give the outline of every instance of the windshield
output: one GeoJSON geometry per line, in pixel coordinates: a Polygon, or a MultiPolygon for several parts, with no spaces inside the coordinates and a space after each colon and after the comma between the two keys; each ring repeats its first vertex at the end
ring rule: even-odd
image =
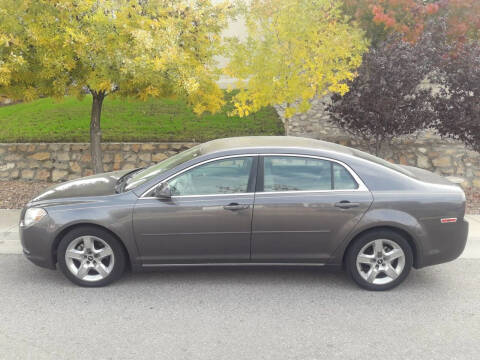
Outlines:
{"type": "Polygon", "coordinates": [[[170,157],[163,161],[159,163],[146,168],[136,173],[128,179],[126,183],[125,190],[130,190],[149,180],[158,175],[175,167],[196,157],[201,154],[201,145],[197,145],[187,150],[170,157]]]}

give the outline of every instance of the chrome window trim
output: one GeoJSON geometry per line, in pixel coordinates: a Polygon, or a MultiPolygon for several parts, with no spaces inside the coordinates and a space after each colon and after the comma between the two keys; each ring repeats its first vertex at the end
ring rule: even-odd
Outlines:
{"type": "MultiPolygon", "coordinates": [[[[282,191],[274,192],[276,191],[262,192],[258,192],[257,191],[256,196],[266,195],[281,194],[292,194],[292,195],[305,193],[309,193],[314,195],[318,193],[320,194],[323,193],[339,193],[352,192],[356,192],[360,191],[357,189],[352,189],[348,190],[338,189],[337,190],[333,189],[334,190],[298,190],[282,191]]],[[[359,190],[361,191],[363,192],[368,190],[359,190]]]]}
{"type": "MultiPolygon", "coordinates": [[[[162,182],[168,182],[173,178],[180,175],[185,172],[198,166],[214,161],[232,158],[243,157],[268,156],[291,157],[299,157],[310,158],[329,161],[337,163],[346,169],[357,183],[359,188],[353,189],[341,189],[319,190],[298,190],[271,192],[258,192],[217,194],[193,195],[184,195],[172,196],[172,199],[181,198],[204,197],[233,196],[251,196],[255,194],[259,195],[284,194],[318,193],[355,192],[369,192],[369,190],[364,183],[351,167],[341,161],[327,157],[303,154],[265,153],[254,153],[250,154],[244,154],[228,155],[206,160],[196,164],[194,164],[176,173],[163,180],[162,182]]],[[[155,197],[144,196],[160,184],[157,183],[144,192],[139,199],[158,199],[155,197]]]]}
{"type": "MultiPolygon", "coordinates": [[[[254,157],[259,155],[257,154],[243,154],[239,155],[229,155],[215,158],[206,160],[196,164],[194,164],[170,176],[161,182],[167,182],[176,177],[189,170],[204,164],[215,161],[220,160],[231,158],[246,157],[254,157]]],[[[216,194],[194,195],[182,195],[172,196],[172,199],[178,198],[191,197],[202,197],[209,196],[207,197],[240,195],[240,196],[244,195],[252,195],[255,193],[228,193],[224,194],[216,194]]],[[[155,197],[148,197],[144,195],[150,192],[160,184],[158,183],[146,190],[140,197],[140,199],[158,199],[155,197]]]]}
{"type": "MultiPolygon", "coordinates": [[[[204,197],[208,197],[235,196],[252,196],[255,194],[251,192],[246,192],[248,193],[235,193],[215,194],[194,195],[178,195],[170,197],[173,199],[180,198],[189,198],[204,197]]],[[[141,199],[159,199],[156,197],[150,197],[144,196],[146,197],[141,197],[141,199]]],[[[159,184],[155,185],[158,186],[158,185],[159,184]]]]}
{"type": "Polygon", "coordinates": [[[369,191],[367,187],[356,173],[346,164],[341,161],[327,157],[311,155],[299,154],[258,154],[263,157],[267,156],[294,157],[303,157],[316,159],[329,161],[334,162],[344,167],[350,174],[359,186],[355,189],[341,189],[319,190],[293,190],[287,191],[259,192],[256,194],[269,194],[292,193],[301,193],[324,192],[347,192],[369,191]]]}

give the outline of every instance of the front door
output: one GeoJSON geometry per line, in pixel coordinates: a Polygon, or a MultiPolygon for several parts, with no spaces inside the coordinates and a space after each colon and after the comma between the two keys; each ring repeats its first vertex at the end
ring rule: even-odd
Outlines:
{"type": "Polygon", "coordinates": [[[326,262],[340,243],[359,221],[372,202],[372,195],[351,172],[338,162],[313,157],[274,155],[261,158],[252,229],[252,262],[276,262],[321,263],[326,262]]]}
{"type": "Polygon", "coordinates": [[[144,266],[167,263],[226,262],[248,262],[250,258],[250,241],[254,196],[253,192],[257,158],[253,156],[223,158],[207,162],[186,170],[167,181],[172,192],[172,198],[165,200],[149,197],[139,199],[134,210],[133,223],[136,239],[144,266]]]}

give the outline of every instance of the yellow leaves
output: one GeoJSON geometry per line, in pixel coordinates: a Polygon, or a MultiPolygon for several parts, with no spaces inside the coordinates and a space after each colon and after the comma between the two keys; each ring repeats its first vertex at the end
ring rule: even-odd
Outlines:
{"type": "Polygon", "coordinates": [[[154,40],[152,35],[149,30],[137,29],[133,29],[132,31],[132,35],[136,42],[136,46],[140,46],[144,48],[146,50],[151,50],[154,46],[154,40]]]}
{"type": "Polygon", "coordinates": [[[76,66],[76,61],[75,63],[74,59],[66,59],[63,64],[65,69],[68,71],[69,71],[73,70],[76,66]]]}
{"type": "Polygon", "coordinates": [[[165,67],[167,63],[167,59],[164,57],[154,57],[153,62],[153,67],[154,71],[162,71],[165,67]]]}
{"type": "Polygon", "coordinates": [[[65,30],[65,35],[67,35],[67,39],[66,39],[65,44],[66,46],[69,42],[70,43],[84,44],[88,42],[88,37],[84,33],[76,31],[77,30],[71,27],[66,27],[65,30]],[[70,41],[68,41],[68,38],[70,38],[70,41]]]}
{"type": "Polygon", "coordinates": [[[113,87],[113,84],[108,80],[104,80],[100,82],[95,88],[96,91],[102,91],[106,92],[110,91],[113,87]]]}
{"type": "Polygon", "coordinates": [[[11,70],[9,69],[5,66],[0,66],[0,85],[8,86],[10,82],[10,80],[11,70]]]}
{"type": "Polygon", "coordinates": [[[206,81],[199,86],[197,90],[187,95],[189,103],[193,105],[193,111],[198,115],[199,115],[205,112],[215,113],[219,111],[225,103],[223,99],[223,92],[217,85],[217,84],[211,81],[206,81]]]}
{"type": "Polygon", "coordinates": [[[0,33],[0,46],[3,46],[8,47],[11,40],[11,37],[0,33]]]}
{"type": "Polygon", "coordinates": [[[241,117],[248,116],[252,111],[253,105],[253,101],[254,101],[246,89],[241,89],[236,96],[233,97],[233,103],[234,107],[233,111],[229,112],[229,115],[232,116],[236,115],[241,117]]]}
{"type": "Polygon", "coordinates": [[[39,94],[38,94],[37,90],[32,87],[27,87],[29,88],[26,88],[23,95],[23,99],[28,102],[29,101],[31,101],[37,98],[39,94]]]}
{"type": "Polygon", "coordinates": [[[249,115],[250,111],[249,112],[250,107],[239,103],[238,102],[234,104],[235,108],[234,111],[230,112],[230,116],[237,115],[241,117],[244,117],[249,115]]]}
{"type": "Polygon", "coordinates": [[[344,95],[349,91],[349,88],[347,84],[343,83],[336,83],[329,86],[328,89],[331,92],[338,93],[343,96],[344,95]]]}
{"type": "Polygon", "coordinates": [[[298,110],[294,107],[287,107],[285,110],[285,114],[284,114],[286,118],[289,118],[293,116],[297,111],[298,110]]]}
{"type": "Polygon", "coordinates": [[[189,77],[184,82],[184,87],[186,92],[189,93],[193,93],[199,89],[199,84],[197,80],[195,78],[189,77]]]}
{"type": "Polygon", "coordinates": [[[200,103],[198,103],[193,106],[193,110],[195,114],[200,115],[206,111],[206,107],[202,104],[200,103]]]}
{"type": "Polygon", "coordinates": [[[234,97],[235,114],[242,116],[249,112],[256,111],[264,106],[282,103],[296,104],[288,106],[285,112],[288,118],[298,112],[308,111],[310,104],[310,100],[331,91],[343,94],[348,91],[347,82],[354,78],[356,68],[360,65],[363,53],[368,47],[360,30],[349,23],[342,13],[340,0],[254,0],[245,14],[249,31],[248,40],[241,42],[230,39],[228,46],[231,61],[225,70],[225,74],[249,83],[247,87],[234,97]]]}
{"type": "Polygon", "coordinates": [[[307,100],[311,98],[312,97],[302,97],[303,101],[301,101],[299,106],[298,107],[298,111],[303,112],[304,112],[308,111],[311,107],[311,105],[309,101],[307,100]]]}
{"type": "Polygon", "coordinates": [[[316,94],[316,88],[314,87],[306,87],[301,90],[300,95],[302,99],[309,99],[313,98],[316,94]]]}
{"type": "Polygon", "coordinates": [[[346,79],[352,81],[355,77],[355,73],[348,71],[346,71],[344,75],[346,79]]]}
{"type": "Polygon", "coordinates": [[[151,85],[149,86],[148,86],[142,91],[138,94],[138,96],[141,100],[145,101],[150,97],[156,97],[160,96],[160,90],[157,88],[151,85]]]}

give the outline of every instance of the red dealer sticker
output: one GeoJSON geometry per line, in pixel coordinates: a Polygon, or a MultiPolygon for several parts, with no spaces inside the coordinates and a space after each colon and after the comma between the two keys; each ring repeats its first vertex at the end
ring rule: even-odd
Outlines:
{"type": "Polygon", "coordinates": [[[441,223],[453,223],[457,222],[457,218],[442,218],[441,221],[441,223]]]}

